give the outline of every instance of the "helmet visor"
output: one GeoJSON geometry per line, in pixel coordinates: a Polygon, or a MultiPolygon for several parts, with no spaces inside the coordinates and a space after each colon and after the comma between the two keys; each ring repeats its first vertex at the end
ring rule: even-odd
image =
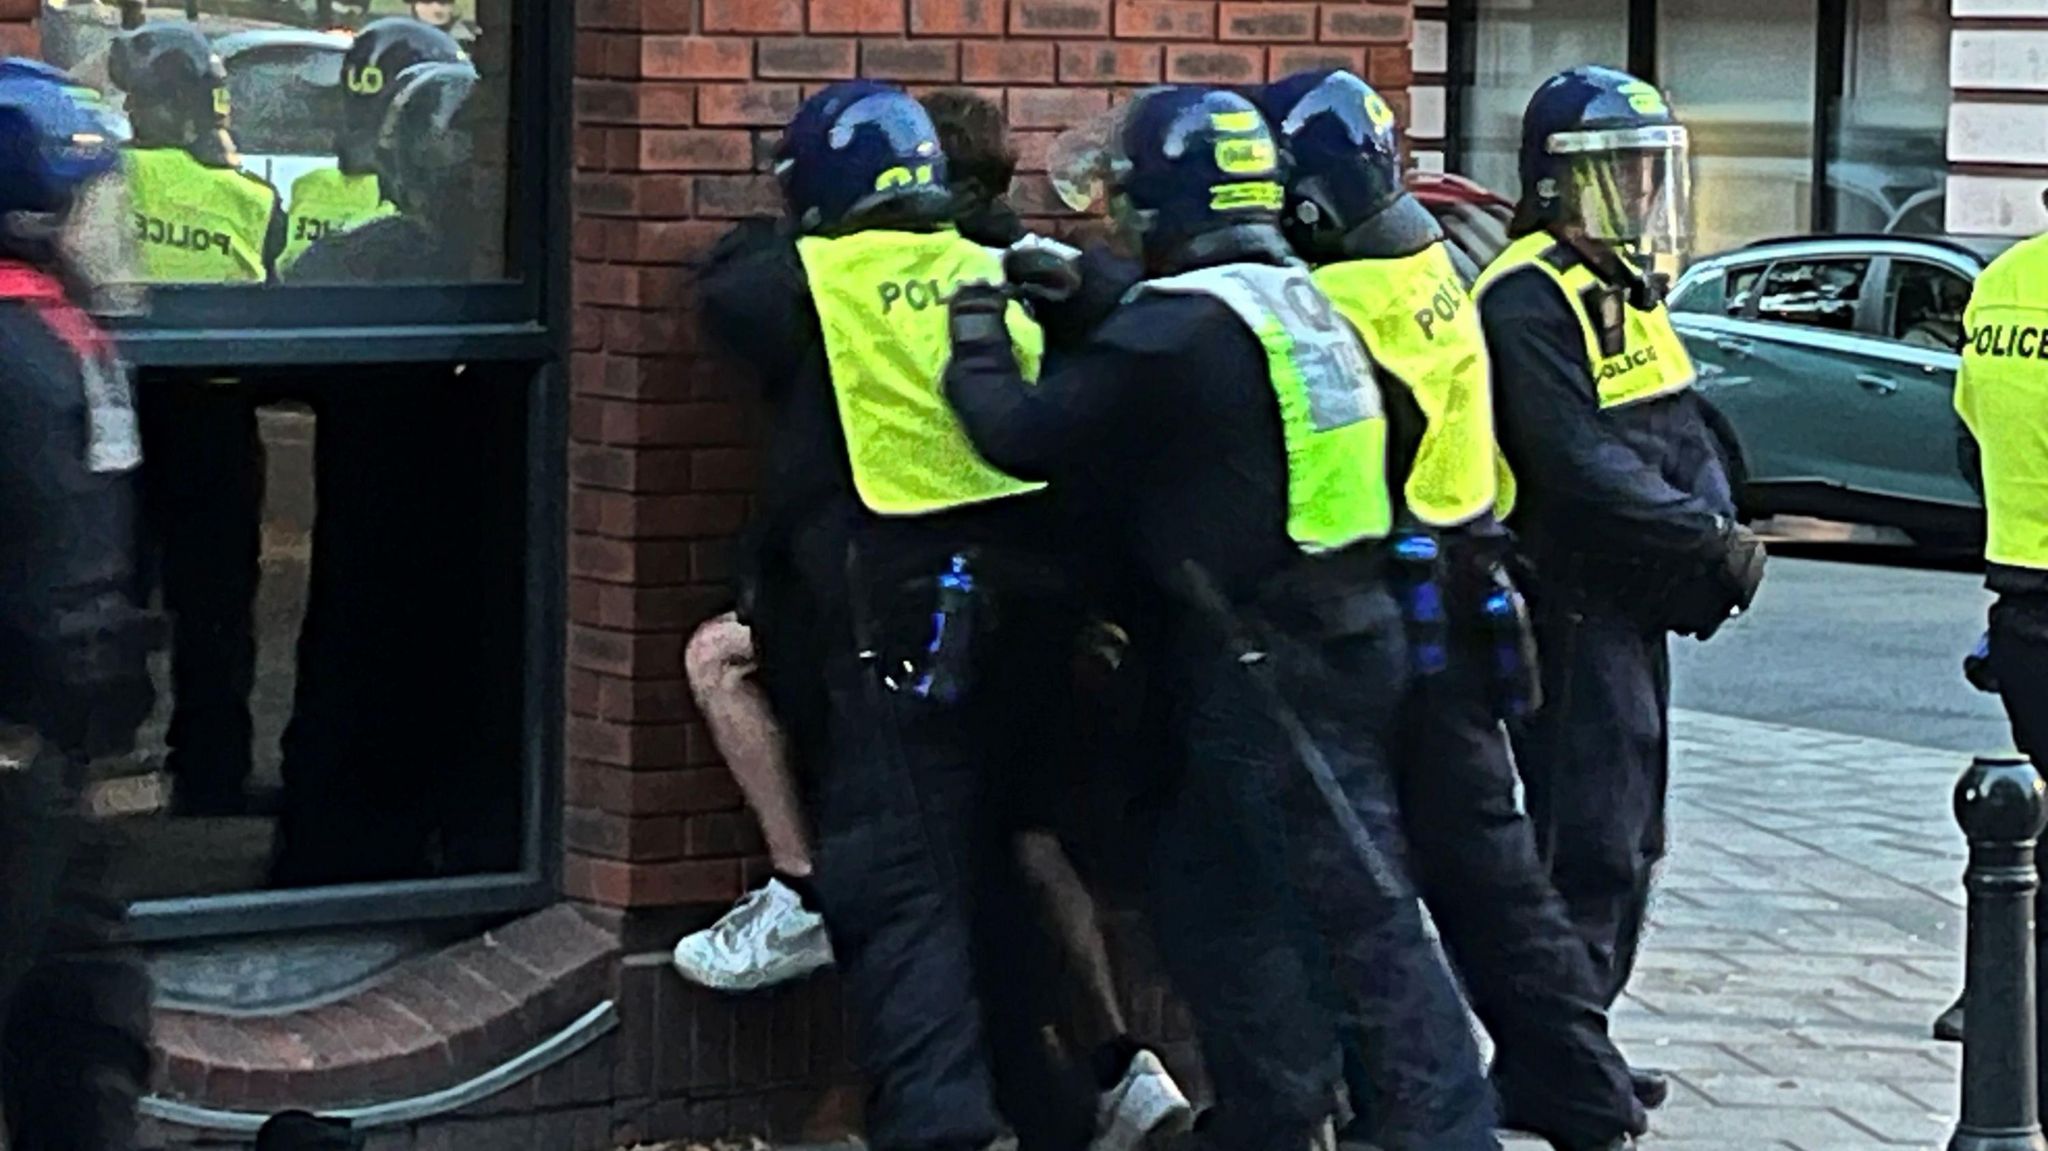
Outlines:
{"type": "Polygon", "coordinates": [[[1569,219],[1583,227],[1592,239],[1649,253],[1683,253],[1692,237],[1691,172],[1688,135],[1682,126],[1664,125],[1634,129],[1561,134],[1550,139],[1549,150],[1563,160],[1568,186],[1563,193],[1569,219]]]}
{"type": "Polygon", "coordinates": [[[117,167],[82,186],[57,235],[57,251],[78,289],[84,293],[87,310],[104,317],[135,316],[147,311],[146,275],[140,249],[129,187],[123,171],[117,167]]]}
{"type": "Polygon", "coordinates": [[[877,129],[887,141],[891,151],[900,156],[936,157],[940,151],[935,130],[928,116],[913,102],[890,93],[866,96],[852,103],[833,122],[827,141],[835,152],[853,145],[860,128],[869,127],[877,129]]]}
{"type": "Polygon", "coordinates": [[[1099,114],[1064,131],[1054,139],[1047,156],[1048,172],[1055,192],[1066,206],[1077,213],[1103,209],[1108,205],[1120,168],[1122,130],[1131,105],[1127,104],[1099,114]]]}

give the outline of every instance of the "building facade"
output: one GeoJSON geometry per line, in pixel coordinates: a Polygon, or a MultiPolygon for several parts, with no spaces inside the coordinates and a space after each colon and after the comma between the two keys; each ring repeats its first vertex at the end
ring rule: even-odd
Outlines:
{"type": "MultiPolygon", "coordinates": [[[[693,626],[726,604],[730,542],[746,515],[757,426],[743,372],[709,357],[690,313],[691,266],[735,220],[774,211],[773,134],[809,91],[855,75],[981,90],[1004,104],[1026,157],[1015,198],[1041,227],[1066,226],[1042,168],[1052,137],[1138,87],[1161,82],[1247,83],[1327,62],[1364,71],[1408,115],[1443,119],[1443,100],[1410,108],[1416,21],[1406,0],[464,0],[451,27],[474,71],[459,152],[436,120],[408,145],[377,140],[379,195],[410,189],[380,253],[327,246],[347,173],[343,93],[429,102],[430,91],[343,61],[353,31],[376,17],[452,7],[391,0],[0,0],[0,45],[60,62],[113,98],[133,126],[136,169],[174,173],[136,204],[157,287],[152,313],[122,333],[144,395],[153,548],[163,602],[180,620],[159,670],[166,702],[136,761],[103,766],[91,800],[124,842],[119,882],[160,987],[153,1128],[165,1144],[244,1145],[264,1115],[293,1106],[351,1115],[377,1147],[593,1151],[681,1137],[826,1138],[857,1128],[859,1099],[832,980],[728,999],[683,984],[667,952],[764,875],[755,830],[687,699],[680,650],[693,626]],[[219,127],[167,142],[152,112],[175,98],[125,77],[115,39],[138,23],[196,23],[225,63],[219,127]],[[270,204],[280,239],[220,205],[270,204]]],[[[1129,992],[1139,1028],[1185,1056],[1186,1024],[1136,963],[1129,992]]],[[[1441,78],[1443,35],[1419,49],[1441,78]]]]}

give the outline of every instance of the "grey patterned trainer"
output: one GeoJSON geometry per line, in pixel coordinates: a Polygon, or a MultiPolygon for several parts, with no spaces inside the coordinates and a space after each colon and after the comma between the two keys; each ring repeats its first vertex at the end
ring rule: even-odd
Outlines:
{"type": "Polygon", "coordinates": [[[720,991],[751,991],[798,979],[833,964],[834,958],[821,917],[805,907],[793,889],[773,878],[762,887],[748,894],[712,926],[682,939],[674,949],[673,963],[684,979],[720,991]]]}

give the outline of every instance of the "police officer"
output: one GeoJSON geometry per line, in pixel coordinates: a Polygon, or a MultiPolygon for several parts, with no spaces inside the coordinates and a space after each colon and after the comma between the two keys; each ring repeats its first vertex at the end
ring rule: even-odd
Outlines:
{"type": "MultiPolygon", "coordinates": [[[[1071,628],[1046,622],[1029,542],[1038,532],[1037,484],[1008,475],[977,456],[938,390],[948,352],[946,301],[961,283],[1001,278],[1000,258],[952,229],[946,160],[924,108],[899,89],[862,81],[828,86],[805,103],[785,131],[774,161],[788,216],[783,237],[746,232],[701,279],[705,329],[756,371],[771,411],[757,535],[807,599],[827,736],[806,788],[815,805],[817,889],[856,1020],[860,1057],[872,1083],[866,1135],[878,1148],[979,1148],[999,1134],[998,1094],[1025,1147],[1083,1147],[1093,1134],[1095,1097],[1087,1082],[1022,1070],[1042,1041],[999,1031],[977,988],[1012,989],[1016,957],[980,949],[994,917],[1028,915],[1006,834],[991,833],[990,780],[1036,769],[1041,694],[1067,672],[1071,628]]],[[[779,678],[787,624],[764,598],[754,618],[767,675],[779,678]]],[[[1035,365],[1042,339],[1020,307],[1000,308],[1004,344],[1035,365]]]]}
{"type": "MultiPolygon", "coordinates": [[[[264,464],[254,405],[246,391],[215,386],[203,377],[165,375],[147,381],[142,395],[144,436],[155,463],[147,479],[148,517],[158,547],[165,604],[175,620],[172,682],[175,705],[167,740],[175,810],[188,815],[234,815],[248,811],[254,735],[248,706],[255,673],[254,605],[259,583],[264,464]]],[[[228,91],[222,64],[204,35],[189,22],[151,22],[119,36],[110,47],[110,78],[125,92],[134,141],[123,156],[144,270],[154,283],[264,283],[285,235],[274,189],[236,169],[228,137],[228,91]]]]}
{"type": "Polygon", "coordinates": [[[1310,968],[1328,964],[1365,1046],[1388,1151],[1497,1147],[1492,1108],[1455,985],[1424,936],[1419,906],[1407,881],[1388,754],[1408,676],[1383,543],[1393,524],[1382,397],[1362,347],[1289,252],[1277,226],[1283,197],[1276,145],[1256,107],[1238,95],[1197,87],[1144,93],[1100,134],[1108,148],[1055,178],[1077,208],[1100,186],[1144,253],[1146,279],[1092,336],[1032,386],[1001,332],[1003,293],[989,287],[964,288],[952,300],[954,354],[946,389],[982,456],[1002,468],[1079,487],[1108,510],[1117,535],[1101,543],[1128,552],[1156,592],[1174,602],[1162,629],[1136,641],[1155,669],[1179,774],[1162,800],[1150,863],[1160,948],[1196,1018],[1217,1099],[1197,1137],[1218,1147],[1298,1150],[1329,1117],[1336,1048],[1329,1016],[1309,1000],[1310,968]],[[1318,928],[1316,949],[1301,947],[1289,893],[1297,894],[1318,928]]]}
{"type": "MultiPolygon", "coordinates": [[[[1640,939],[1653,870],[1663,854],[1668,760],[1669,632],[1707,637],[1749,604],[1762,577],[1763,550],[1735,521],[1729,483],[1693,387],[1695,371],[1661,301],[1661,283],[1641,261],[1680,248],[1689,230],[1687,135],[1656,87],[1613,69],[1586,67],[1563,72],[1538,89],[1525,115],[1520,165],[1523,191],[1511,229],[1514,241],[1478,281],[1479,313],[1494,368],[1498,432],[1519,487],[1513,522],[1536,572],[1532,586],[1548,703],[1518,734],[1516,749],[1531,815],[1559,892],[1594,961],[1599,1000],[1610,1006],[1630,977],[1640,939]]],[[[1654,1107],[1667,1089],[1656,1076],[1643,1075],[1637,1093],[1654,1107]]]]}
{"type": "Polygon", "coordinates": [[[125,93],[134,137],[125,159],[146,267],[153,280],[169,283],[260,283],[267,280],[286,237],[276,189],[236,169],[231,143],[229,95],[224,67],[203,33],[189,23],[160,20],[124,34],[113,43],[110,78],[125,93]]]}
{"type": "Polygon", "coordinates": [[[393,281],[464,282],[471,279],[480,238],[470,183],[475,177],[475,130],[477,74],[468,62],[426,62],[408,67],[397,79],[377,132],[371,163],[390,208],[339,232],[326,232],[307,249],[285,275],[293,284],[343,284],[393,281]]]}
{"type": "Polygon", "coordinates": [[[1400,767],[1401,799],[1421,887],[1482,1021],[1496,1040],[1495,1078],[1508,1126],[1544,1133],[1564,1148],[1608,1147],[1642,1128],[1623,1059],[1613,1047],[1588,957],[1536,852],[1534,836],[1517,803],[1515,773],[1500,715],[1533,704],[1524,685],[1536,669],[1502,668],[1497,655],[1521,658],[1515,616],[1486,617],[1488,599],[1509,607],[1516,596],[1505,574],[1508,543],[1493,514],[1498,494],[1490,364],[1479,319],[1435,219],[1405,188],[1394,112],[1378,93],[1349,71],[1325,70],[1291,77],[1266,88],[1259,100],[1291,160],[1284,228],[1294,250],[1315,267],[1314,280],[1362,337],[1387,387],[1405,389],[1426,422],[1409,455],[1404,491],[1407,512],[1436,535],[1445,555],[1449,624],[1444,666],[1422,679],[1410,706],[1400,767]]]}
{"type": "Polygon", "coordinates": [[[359,32],[343,58],[341,99],[342,117],[336,136],[337,167],[312,170],[295,181],[290,192],[287,239],[278,263],[280,273],[289,279],[292,266],[317,239],[397,211],[380,187],[376,154],[378,131],[407,70],[420,63],[458,63],[464,56],[456,41],[444,31],[414,19],[395,17],[373,21],[359,32]]]}
{"type": "Polygon", "coordinates": [[[1978,449],[1988,522],[1987,585],[1999,597],[1990,611],[1989,667],[2008,712],[2019,748],[2048,772],[2048,234],[2023,241],[1999,257],[1978,277],[1965,316],[1966,341],[1954,402],[1978,449]]]}
{"type": "Polygon", "coordinates": [[[147,979],[139,966],[107,947],[120,913],[103,887],[105,842],[80,816],[78,789],[88,759],[129,751],[155,697],[147,674],[148,628],[138,605],[134,526],[139,446],[128,379],[88,309],[110,305],[108,289],[136,287],[132,233],[110,113],[66,74],[35,61],[0,60],[0,347],[0,1018],[0,1071],[8,1145],[18,1151],[82,1151],[135,1146],[136,1107],[149,1075],[147,979]]]}

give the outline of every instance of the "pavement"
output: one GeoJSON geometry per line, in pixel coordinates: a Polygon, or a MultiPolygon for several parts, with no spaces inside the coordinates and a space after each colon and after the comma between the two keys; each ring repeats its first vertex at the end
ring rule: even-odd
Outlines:
{"type": "Polygon", "coordinates": [[[1632,1061],[1673,1073],[1673,1100],[1654,1116],[1649,1151],[1862,1151],[1944,1148],[1956,1120],[1960,1048],[1929,1039],[1930,1021],[1951,1002],[1961,979],[1964,842],[1950,814],[1951,790],[1968,757],[1918,745],[1692,711],[1675,715],[1670,851],[1639,972],[1615,1018],[1616,1035],[1632,1061]]]}

